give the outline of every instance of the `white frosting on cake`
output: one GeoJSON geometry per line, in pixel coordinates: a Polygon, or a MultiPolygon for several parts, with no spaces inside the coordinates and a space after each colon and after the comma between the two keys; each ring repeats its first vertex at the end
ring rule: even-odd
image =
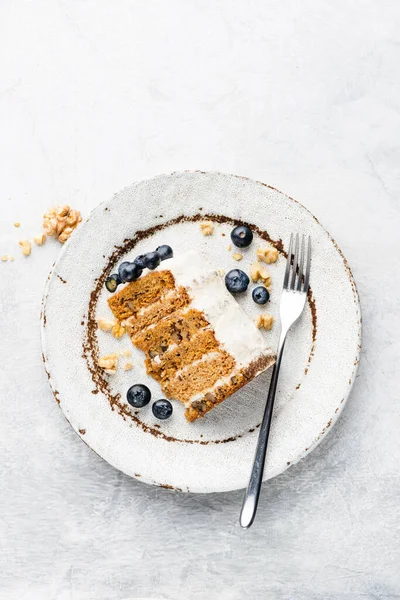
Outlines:
{"type": "Polygon", "coordinates": [[[190,251],[175,258],[165,260],[157,269],[171,271],[175,279],[177,286],[184,286],[187,290],[192,299],[190,307],[203,311],[207,319],[214,330],[216,337],[220,343],[233,357],[239,367],[246,367],[260,356],[273,355],[261,333],[226,288],[221,274],[197,252],[190,251]]]}

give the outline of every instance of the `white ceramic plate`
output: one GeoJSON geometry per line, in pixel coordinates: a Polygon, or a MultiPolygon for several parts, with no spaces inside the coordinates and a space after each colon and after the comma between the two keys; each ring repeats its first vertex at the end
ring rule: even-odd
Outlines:
{"type": "MultiPolygon", "coordinates": [[[[175,401],[173,416],[167,421],[158,421],[152,416],[151,404],[135,413],[126,403],[125,392],[132,383],[144,383],[150,387],[154,400],[162,395],[157,383],[146,375],[141,353],[132,347],[126,335],[120,341],[95,328],[96,318],[110,316],[103,279],[124,259],[131,259],[164,243],[172,245],[175,255],[196,248],[213,264],[227,271],[238,266],[229,250],[231,225],[241,220],[250,224],[256,236],[251,246],[244,250],[240,268],[248,272],[257,247],[272,242],[281,252],[278,262],[269,266],[272,279],[272,292],[268,310],[276,319],[273,331],[264,333],[275,349],[279,332],[279,299],[285,264],[284,252],[291,232],[310,234],[313,244],[311,279],[312,294],[300,322],[290,333],[285,352],[266,464],[264,479],[276,476],[315,448],[339,416],[354,382],[361,346],[361,315],[356,287],[348,265],[337,245],[312,214],[295,201],[273,188],[244,178],[216,173],[182,172],[136,183],[97,207],[66,244],[49,277],[43,300],[42,321],[43,360],[55,397],[73,428],[91,448],[116,468],[145,482],[183,491],[200,492],[226,491],[246,487],[270,377],[267,371],[201,419],[191,424],[184,419],[182,406],[175,401]],[[131,348],[134,370],[125,372],[120,368],[115,376],[104,375],[96,368],[97,356],[127,348],[131,348]],[[200,233],[199,221],[214,220],[216,224],[214,235],[206,238],[200,233]]],[[[252,319],[265,309],[253,304],[250,289],[239,301],[252,319]]]]}

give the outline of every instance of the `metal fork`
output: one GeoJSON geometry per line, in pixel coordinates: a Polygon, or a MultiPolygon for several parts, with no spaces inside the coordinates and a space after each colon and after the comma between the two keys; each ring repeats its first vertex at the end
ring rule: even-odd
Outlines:
{"type": "Polygon", "coordinates": [[[302,236],[301,253],[299,246],[299,235],[296,233],[293,258],[293,234],[291,234],[287,262],[280,305],[281,332],[278,346],[276,362],[273,370],[263,418],[261,425],[251,474],[245,495],[240,516],[240,525],[244,528],[249,528],[253,522],[256,514],[261,487],[266,453],[281,362],[287,335],[290,329],[302,314],[306,300],[309,286],[311,257],[311,240],[308,236],[307,255],[305,249],[305,235],[302,236]],[[306,259],[306,266],[304,274],[304,263],[306,259]]]}

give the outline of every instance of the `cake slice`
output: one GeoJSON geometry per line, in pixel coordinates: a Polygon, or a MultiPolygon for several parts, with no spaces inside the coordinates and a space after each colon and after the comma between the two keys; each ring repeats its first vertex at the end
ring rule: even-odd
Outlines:
{"type": "Polygon", "coordinates": [[[115,317],[120,320],[130,336],[132,343],[144,353],[147,373],[157,380],[166,396],[183,402],[186,408],[185,414],[188,421],[193,421],[212,409],[275,362],[275,356],[267,346],[265,339],[226,288],[220,274],[195,252],[189,252],[179,257],[164,261],[157,269],[128,284],[107,301],[115,317]]]}

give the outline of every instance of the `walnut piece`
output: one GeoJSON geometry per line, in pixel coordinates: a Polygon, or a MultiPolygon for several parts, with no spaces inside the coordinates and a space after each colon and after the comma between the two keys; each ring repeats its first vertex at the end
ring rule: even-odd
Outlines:
{"type": "Polygon", "coordinates": [[[123,349],[125,350],[121,350],[119,354],[120,354],[120,356],[126,357],[130,357],[132,353],[130,349],[123,349]]]}
{"type": "Polygon", "coordinates": [[[205,399],[200,399],[202,400],[196,400],[192,402],[191,407],[196,410],[196,411],[201,413],[206,412],[207,408],[207,404],[205,399]]]}
{"type": "Polygon", "coordinates": [[[111,330],[114,326],[116,323],[116,319],[98,318],[97,321],[99,328],[103,331],[111,331],[111,330]]]}
{"type": "Polygon", "coordinates": [[[263,314],[260,314],[256,321],[256,325],[258,329],[262,328],[267,330],[271,330],[273,325],[274,320],[273,316],[267,313],[263,314]]]}
{"type": "Polygon", "coordinates": [[[209,221],[201,223],[200,224],[201,231],[204,236],[209,236],[213,234],[215,228],[213,223],[209,221]]]}
{"type": "Polygon", "coordinates": [[[113,353],[115,354],[109,354],[102,357],[98,359],[98,366],[104,369],[106,373],[111,374],[115,374],[117,369],[118,359],[118,354],[113,353]]]}
{"type": "Polygon", "coordinates": [[[124,335],[126,330],[124,326],[122,326],[120,322],[117,320],[113,326],[111,330],[113,336],[118,339],[120,338],[124,335]]]}
{"type": "Polygon", "coordinates": [[[271,278],[269,273],[266,268],[259,263],[257,261],[251,265],[250,270],[250,276],[253,282],[262,281],[268,288],[271,283],[271,278]]]}
{"type": "Polygon", "coordinates": [[[232,256],[232,258],[237,261],[238,261],[242,260],[243,256],[242,254],[238,253],[234,253],[232,256]]]}
{"type": "Polygon", "coordinates": [[[256,252],[258,260],[260,260],[268,264],[276,262],[278,258],[278,252],[276,248],[268,247],[264,247],[266,248],[258,248],[256,252]]]}
{"type": "Polygon", "coordinates": [[[44,244],[47,238],[46,234],[44,232],[34,237],[33,240],[36,245],[40,246],[44,244]]]}
{"type": "Polygon", "coordinates": [[[23,255],[25,256],[29,256],[31,253],[32,246],[30,241],[28,240],[20,240],[19,243],[23,255]]]}
{"type": "Polygon", "coordinates": [[[133,369],[133,363],[129,361],[128,361],[124,364],[123,369],[124,371],[128,371],[133,369]]]}
{"type": "Polygon", "coordinates": [[[80,212],[74,209],[71,209],[69,205],[62,206],[51,207],[45,214],[43,218],[43,227],[47,236],[56,236],[61,243],[65,243],[72,233],[82,220],[80,212]]]}

